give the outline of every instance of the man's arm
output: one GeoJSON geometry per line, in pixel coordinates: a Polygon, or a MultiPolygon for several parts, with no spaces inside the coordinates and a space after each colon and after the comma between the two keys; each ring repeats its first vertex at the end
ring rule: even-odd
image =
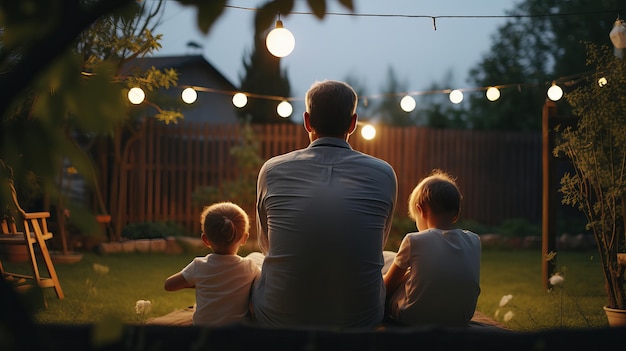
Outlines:
{"type": "Polygon", "coordinates": [[[267,255],[269,248],[269,244],[267,220],[267,214],[265,209],[264,200],[266,190],[266,180],[265,167],[263,166],[259,172],[257,183],[256,212],[257,243],[261,252],[265,255],[267,255]]]}

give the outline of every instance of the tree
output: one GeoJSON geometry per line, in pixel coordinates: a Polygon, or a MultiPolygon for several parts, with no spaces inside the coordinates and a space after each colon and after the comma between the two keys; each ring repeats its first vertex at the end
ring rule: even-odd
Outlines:
{"type": "MultiPolygon", "coordinates": [[[[248,60],[244,59],[243,63],[245,75],[240,77],[241,83],[240,89],[249,93],[268,96],[282,97],[286,97],[290,96],[290,85],[287,76],[286,71],[280,69],[280,58],[274,56],[270,54],[265,45],[264,37],[260,34],[256,34],[253,49],[248,60]]],[[[278,115],[276,108],[280,100],[278,99],[256,98],[252,97],[248,99],[248,104],[239,111],[242,120],[252,123],[287,123],[291,121],[278,115]]]]}
{"type": "Polygon", "coordinates": [[[564,156],[571,160],[574,166],[574,172],[565,174],[561,180],[561,191],[563,195],[563,203],[578,208],[587,218],[587,227],[594,233],[603,270],[608,302],[607,307],[626,310],[626,294],[624,282],[625,266],[619,264],[618,253],[626,249],[626,175],[624,171],[626,161],[626,61],[613,56],[613,50],[607,46],[599,47],[590,43],[589,48],[589,61],[596,71],[572,92],[566,95],[567,101],[572,105],[574,114],[580,118],[574,128],[569,127],[561,131],[561,139],[554,151],[555,156],[564,156]],[[607,79],[607,85],[600,85],[596,82],[601,78],[607,79]]]}
{"type": "MultiPolygon", "coordinates": [[[[77,127],[84,135],[110,133],[115,138],[121,137],[117,128],[127,115],[127,101],[121,92],[123,87],[121,83],[133,83],[132,78],[121,82],[115,77],[123,61],[115,63],[105,59],[106,55],[115,52],[115,56],[129,58],[132,54],[118,56],[114,48],[92,51],[92,42],[81,48],[88,52],[98,52],[103,55],[94,54],[95,63],[70,51],[79,36],[100,19],[115,13],[112,18],[122,24],[131,19],[115,11],[131,11],[148,3],[128,0],[31,0],[26,7],[22,1],[0,1],[0,93],[1,141],[0,157],[13,167],[15,180],[30,179],[33,174],[44,184],[47,195],[58,196],[59,190],[55,181],[62,158],[68,156],[85,161],[84,171],[94,165],[89,158],[80,155],[81,151],[66,134],[67,126],[77,127]],[[91,65],[92,71],[82,71],[91,65]]],[[[179,0],[181,4],[198,7],[198,28],[206,35],[225,8],[227,1],[179,0]]],[[[257,12],[255,18],[256,33],[260,33],[272,24],[277,12],[287,15],[293,10],[294,0],[273,0],[265,3],[257,12]]],[[[326,11],[326,1],[309,1],[310,7],[318,18],[323,18],[326,11]]],[[[173,75],[165,71],[162,83],[166,86],[172,82],[173,75]]],[[[352,0],[337,0],[342,5],[352,11],[352,0]]],[[[119,37],[118,45],[129,44],[124,36],[119,37]]],[[[141,48],[145,49],[156,42],[148,39],[141,48]]],[[[4,192],[0,201],[7,204],[10,200],[4,192]]],[[[150,86],[138,77],[134,83],[144,83],[150,92],[150,86]]],[[[166,113],[160,116],[166,118],[174,116],[166,113]]],[[[97,35],[88,40],[101,40],[97,35]]],[[[159,49],[157,44],[152,50],[159,49]]]]}
{"type": "Polygon", "coordinates": [[[408,83],[399,81],[393,68],[388,66],[387,75],[388,79],[385,87],[381,90],[383,91],[382,100],[375,105],[374,112],[375,118],[381,121],[382,123],[393,126],[407,126],[416,125],[411,112],[406,112],[400,109],[400,100],[403,96],[398,96],[397,91],[407,91],[407,87],[408,83]]]}
{"type": "MultiPolygon", "coordinates": [[[[40,185],[48,201],[55,205],[61,236],[65,238],[64,213],[73,213],[72,222],[85,232],[90,232],[95,226],[95,221],[83,204],[70,201],[63,186],[65,170],[64,159],[68,159],[98,195],[97,173],[88,150],[101,136],[116,134],[121,135],[124,126],[133,127],[137,122],[132,117],[131,106],[122,92],[127,92],[130,87],[138,86],[149,92],[161,87],[168,87],[176,84],[177,76],[173,70],[160,71],[153,68],[146,71],[123,72],[124,65],[134,58],[143,56],[157,49],[160,36],[153,36],[152,32],[161,12],[163,1],[131,3],[98,19],[77,37],[56,62],[18,97],[2,117],[3,148],[0,152],[0,159],[4,160],[14,168],[18,184],[23,178],[18,175],[33,174],[41,181],[40,185]],[[21,129],[28,133],[15,133],[21,129]]],[[[9,25],[2,37],[3,48],[23,52],[27,50],[28,42],[13,43],[14,38],[26,33],[9,25]]],[[[155,104],[150,104],[159,111],[155,117],[168,122],[182,116],[179,112],[162,110],[155,104]]],[[[4,61],[7,72],[12,72],[23,57],[4,61]]],[[[98,212],[107,212],[100,196],[96,195],[98,212]]],[[[83,6],[94,5],[95,1],[82,1],[83,6]]]]}
{"type": "Polygon", "coordinates": [[[348,74],[343,80],[352,87],[356,92],[359,99],[357,110],[359,121],[364,121],[372,119],[372,110],[374,106],[372,104],[370,100],[366,97],[368,94],[366,86],[359,78],[352,74],[348,74]]]}
{"type": "MultiPolygon", "coordinates": [[[[474,129],[540,130],[542,106],[546,98],[546,90],[554,79],[560,78],[563,85],[571,84],[588,70],[585,66],[586,55],[583,42],[608,43],[608,34],[622,3],[617,0],[575,0],[569,1],[547,0],[525,0],[517,5],[508,15],[520,17],[512,18],[500,27],[492,39],[493,43],[490,50],[470,72],[469,82],[477,86],[488,86],[502,84],[518,85],[516,89],[505,89],[500,99],[495,102],[489,102],[483,97],[470,97],[469,121],[474,129]],[[598,8],[616,11],[598,12],[598,8]]],[[[565,111],[567,106],[562,102],[563,107],[560,111],[565,111]]]]}
{"type": "MultiPolygon", "coordinates": [[[[457,105],[451,104],[447,94],[426,94],[419,97],[418,108],[417,112],[418,124],[425,125],[432,128],[447,129],[465,129],[468,127],[466,119],[466,111],[457,105]]],[[[443,78],[443,83],[438,83],[434,82],[427,90],[432,92],[444,90],[446,86],[450,86],[453,79],[452,71],[448,71],[443,78]]]]}

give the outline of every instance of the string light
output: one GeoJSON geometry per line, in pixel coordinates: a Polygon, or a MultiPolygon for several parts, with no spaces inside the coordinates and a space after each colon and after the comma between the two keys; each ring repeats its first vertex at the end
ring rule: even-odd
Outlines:
{"type": "Polygon", "coordinates": [[[279,58],[287,56],[294,50],[295,46],[295,39],[292,33],[283,26],[283,23],[280,19],[280,13],[279,18],[276,22],[275,28],[267,35],[266,40],[266,44],[267,48],[271,54],[279,58]]]}
{"type": "Polygon", "coordinates": [[[548,98],[553,101],[557,101],[561,99],[563,95],[563,91],[561,87],[560,87],[555,83],[553,83],[551,87],[548,89],[547,94],[548,98]]]}
{"type": "Polygon", "coordinates": [[[145,93],[141,88],[137,87],[134,87],[129,90],[128,94],[128,98],[131,103],[136,105],[140,104],[144,101],[145,97],[145,93]]]}
{"type": "Polygon", "coordinates": [[[499,89],[495,87],[489,87],[486,91],[486,98],[490,101],[495,101],[499,99],[501,94],[499,89]]]}
{"type": "Polygon", "coordinates": [[[450,101],[455,104],[458,104],[463,101],[463,94],[460,90],[456,89],[450,92],[449,97],[450,101]]]}
{"type": "MultiPolygon", "coordinates": [[[[400,107],[407,112],[414,110],[415,106],[415,100],[413,96],[418,95],[449,94],[450,101],[456,104],[460,103],[464,98],[463,92],[481,91],[485,91],[485,95],[490,101],[494,101],[500,98],[502,89],[514,88],[519,92],[524,87],[535,87],[545,86],[544,83],[531,83],[519,84],[503,84],[495,86],[457,89],[453,90],[447,89],[437,90],[404,92],[394,93],[395,96],[402,96],[400,103],[400,107]]],[[[195,92],[204,92],[228,95],[232,96],[232,104],[238,108],[246,106],[249,98],[254,98],[284,102],[281,107],[281,116],[286,118],[293,113],[293,108],[289,101],[305,100],[303,98],[289,97],[223,90],[199,86],[183,86],[181,88],[191,88],[195,92]]],[[[557,84],[557,82],[565,82],[565,84],[591,78],[593,71],[586,72],[554,79],[551,87],[548,91],[548,96],[551,100],[556,101],[562,97],[563,93],[562,89],[557,84]]],[[[129,100],[133,100],[136,105],[144,101],[145,95],[140,88],[134,88],[128,93],[129,100]]],[[[369,99],[382,98],[390,94],[379,94],[377,95],[359,96],[360,104],[364,107],[369,106],[369,99]]],[[[596,81],[601,86],[605,86],[608,82],[606,78],[602,77],[596,81]]]]}
{"type": "Polygon", "coordinates": [[[598,79],[598,84],[600,87],[604,87],[604,86],[609,83],[608,82],[606,78],[604,77],[602,77],[598,79]]]}
{"type": "Polygon", "coordinates": [[[616,49],[626,49],[626,23],[622,20],[618,18],[614,23],[613,29],[610,31],[609,36],[612,43],[616,49]]]}
{"type": "MultiPolygon", "coordinates": [[[[555,17],[562,17],[586,15],[592,15],[613,14],[622,12],[626,9],[608,9],[610,10],[580,12],[562,13],[544,13],[526,14],[504,15],[439,15],[441,16],[425,15],[397,14],[355,13],[353,12],[348,13],[332,12],[326,12],[324,16],[368,17],[391,18],[422,18],[431,19],[435,31],[436,29],[436,19],[446,18],[447,19],[485,19],[510,18],[517,19],[522,18],[555,17]]],[[[259,11],[259,8],[230,5],[224,5],[225,8],[238,9],[236,10],[259,11]]],[[[301,11],[291,11],[289,15],[316,15],[313,12],[301,11]]]]}
{"type": "Polygon", "coordinates": [[[278,104],[277,108],[277,112],[281,117],[285,118],[289,117],[292,113],[293,112],[293,108],[291,104],[287,101],[283,101],[278,104]]]}
{"type": "Polygon", "coordinates": [[[376,135],[376,131],[375,127],[369,124],[365,124],[361,129],[361,136],[366,140],[372,140],[376,135]]]}
{"type": "Polygon", "coordinates": [[[194,103],[197,99],[197,93],[194,88],[188,87],[183,90],[181,96],[182,99],[185,103],[190,104],[194,103]]]}
{"type": "Polygon", "coordinates": [[[239,108],[241,108],[247,105],[247,96],[244,94],[240,92],[234,95],[232,99],[233,105],[239,108]]]}
{"type": "Polygon", "coordinates": [[[410,95],[406,95],[401,99],[400,104],[401,109],[406,112],[410,112],[414,110],[416,106],[416,102],[414,98],[410,95]]]}

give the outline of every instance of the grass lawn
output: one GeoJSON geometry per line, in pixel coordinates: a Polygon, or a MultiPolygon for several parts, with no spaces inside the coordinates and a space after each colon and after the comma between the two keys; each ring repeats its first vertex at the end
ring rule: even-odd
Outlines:
{"type": "MultiPolygon", "coordinates": [[[[602,307],[606,302],[600,265],[597,261],[595,251],[575,252],[560,252],[557,257],[559,270],[566,266],[564,289],[558,288],[549,293],[543,289],[541,282],[541,255],[539,251],[525,250],[484,250],[481,271],[481,295],[478,302],[478,310],[515,330],[529,331],[560,327],[573,328],[604,327],[607,323],[602,307]],[[505,307],[498,307],[502,295],[512,294],[513,298],[505,307]],[[510,310],[514,315],[508,322],[504,322],[503,317],[510,310]]],[[[48,308],[42,308],[36,311],[36,320],[41,323],[92,323],[111,317],[127,323],[141,323],[143,317],[135,313],[136,300],[151,300],[152,310],[146,318],[159,316],[192,305],[195,299],[194,291],[190,289],[176,292],[167,292],[162,288],[165,278],[181,269],[195,256],[194,252],[177,255],[153,254],[139,254],[102,256],[95,254],[86,254],[81,262],[73,264],[57,264],[56,268],[66,297],[62,300],[57,299],[52,288],[43,290],[48,302],[48,308]],[[108,267],[108,273],[98,274],[94,268],[94,263],[108,267]]]]}

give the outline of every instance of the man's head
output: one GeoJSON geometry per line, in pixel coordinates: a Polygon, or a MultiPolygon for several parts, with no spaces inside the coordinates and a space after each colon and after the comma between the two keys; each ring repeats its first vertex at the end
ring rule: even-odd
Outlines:
{"type": "Polygon", "coordinates": [[[422,180],[414,189],[409,198],[409,214],[412,219],[417,221],[419,217],[419,212],[425,209],[431,213],[440,216],[448,216],[455,221],[460,211],[460,204],[462,199],[462,195],[453,178],[446,173],[440,170],[434,170],[430,175],[422,180]]]}
{"type": "Polygon", "coordinates": [[[344,82],[330,80],[326,80],[321,82],[315,82],[306,93],[305,100],[306,111],[304,113],[305,128],[310,134],[312,139],[319,137],[331,137],[346,138],[356,129],[356,110],[358,98],[354,89],[344,82]]]}

